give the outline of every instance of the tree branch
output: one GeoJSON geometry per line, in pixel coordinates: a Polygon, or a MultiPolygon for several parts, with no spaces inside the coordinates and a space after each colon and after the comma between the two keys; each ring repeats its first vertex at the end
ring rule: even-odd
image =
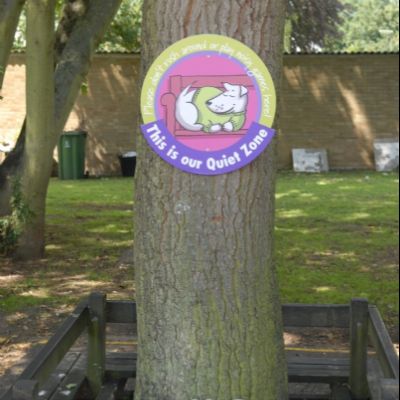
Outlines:
{"type": "MultiPolygon", "coordinates": [[[[55,51],[57,62],[55,74],[55,129],[52,145],[56,146],[59,137],[64,127],[80,89],[89,69],[92,56],[119,7],[122,0],[66,0],[56,37],[55,51]]],[[[25,140],[25,123],[15,147],[0,167],[0,190],[6,185],[8,176],[15,174],[22,163],[25,140]]],[[[0,196],[0,215],[2,207],[8,202],[1,199],[8,191],[3,190],[0,196]]]]}
{"type": "Polygon", "coordinates": [[[0,90],[1,90],[4,78],[6,68],[8,61],[9,56],[14,40],[15,33],[18,23],[19,19],[25,0],[0,0],[0,73],[0,90]]]}

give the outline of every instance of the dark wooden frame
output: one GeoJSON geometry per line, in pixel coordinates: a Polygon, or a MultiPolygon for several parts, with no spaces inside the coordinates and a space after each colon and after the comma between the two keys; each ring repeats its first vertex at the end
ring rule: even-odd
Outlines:
{"type": "MultiPolygon", "coordinates": [[[[350,328],[351,340],[349,375],[343,381],[349,383],[351,391],[342,386],[334,386],[333,391],[333,399],[354,399],[393,400],[398,399],[399,385],[399,360],[378,310],[375,306],[369,306],[367,301],[362,299],[353,299],[350,305],[315,305],[287,304],[282,306],[284,327],[350,328]],[[368,354],[368,340],[377,354],[376,359],[371,360],[368,354]]],[[[65,321],[54,335],[24,371],[11,389],[0,400],[21,400],[38,398],[38,389],[44,385],[52,373],[80,335],[88,329],[88,361],[86,371],[80,371],[78,376],[74,376],[74,382],[78,382],[68,398],[73,398],[83,384],[87,384],[91,394],[89,398],[96,398],[101,391],[106,370],[106,351],[105,328],[107,323],[137,323],[136,303],[129,301],[107,301],[105,294],[93,293],[87,301],[83,301],[65,321]]],[[[329,369],[338,370],[343,360],[333,362],[334,366],[326,362],[327,379],[313,380],[316,376],[302,376],[298,382],[313,382],[340,383],[339,375],[332,374],[330,380],[329,369]]],[[[289,369],[295,377],[297,365],[289,365],[289,369]]],[[[312,357],[308,362],[312,363],[312,357]]]]}

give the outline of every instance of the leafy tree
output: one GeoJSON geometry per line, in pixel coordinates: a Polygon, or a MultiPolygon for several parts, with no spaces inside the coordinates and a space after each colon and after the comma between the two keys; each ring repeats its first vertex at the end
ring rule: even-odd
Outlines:
{"type": "MultiPolygon", "coordinates": [[[[342,4],[340,0],[288,0],[288,6],[285,47],[285,51],[309,51],[323,47],[328,39],[337,38],[338,32],[339,14],[342,8],[342,4]]],[[[123,0],[120,8],[110,27],[106,33],[103,42],[99,45],[99,50],[110,52],[116,51],[129,52],[139,52],[141,47],[140,40],[141,12],[141,6],[144,0],[123,0]]],[[[25,16],[23,12],[17,33],[15,45],[16,49],[25,47],[25,16]]],[[[58,4],[58,14],[61,8],[58,4]]]]}
{"type": "Polygon", "coordinates": [[[123,0],[119,10],[110,27],[106,33],[102,42],[99,47],[99,51],[136,52],[140,52],[141,15],[142,0],[123,0]]]}
{"type": "Polygon", "coordinates": [[[343,22],[340,27],[340,31],[342,35],[341,39],[332,41],[328,47],[333,50],[339,51],[358,52],[366,51],[369,52],[394,51],[399,51],[399,0],[342,0],[345,6],[341,14],[343,22]]]}
{"type": "MultiPolygon", "coordinates": [[[[38,72],[44,84],[52,85],[54,93],[54,106],[50,110],[54,127],[46,138],[38,138],[37,133],[40,129],[39,125],[45,121],[35,121],[34,111],[27,119],[22,128],[15,148],[0,166],[0,216],[11,215],[10,200],[12,196],[11,183],[14,177],[22,177],[22,194],[34,215],[25,231],[21,233],[21,241],[17,247],[17,253],[21,258],[28,259],[42,257],[44,248],[44,214],[45,198],[51,170],[46,165],[51,164],[52,152],[56,145],[60,134],[66,122],[79,91],[89,69],[92,55],[102,38],[106,29],[120,6],[121,0],[63,0],[62,15],[58,24],[52,56],[52,71],[55,63],[54,80],[52,72],[43,76],[38,72]],[[37,145],[41,140],[43,145],[38,149],[37,145]],[[46,76],[54,82],[46,82],[46,76]]],[[[28,88],[27,96],[34,108],[35,73],[31,73],[28,67],[28,79],[31,83],[28,88]]],[[[11,3],[20,0],[0,0],[0,2],[11,3]]],[[[50,113],[42,110],[37,115],[43,116],[50,113]]],[[[28,36],[36,33],[34,27],[28,32],[28,36]]],[[[0,15],[0,22],[4,15],[0,15]]],[[[31,52],[33,58],[35,52],[31,52]]],[[[44,2],[49,0],[39,0],[44,2]]],[[[44,132],[48,133],[47,128],[44,132]]]]}
{"type": "Polygon", "coordinates": [[[328,40],[338,37],[338,31],[340,20],[340,12],[343,7],[340,0],[288,0],[288,7],[286,27],[286,31],[285,50],[292,52],[320,50],[324,48],[328,40]]]}
{"type": "Polygon", "coordinates": [[[12,47],[14,35],[22,8],[25,2],[25,0],[8,1],[4,0],[0,0],[0,71],[0,91],[2,86],[2,85],[6,67],[10,51],[12,47]]]}

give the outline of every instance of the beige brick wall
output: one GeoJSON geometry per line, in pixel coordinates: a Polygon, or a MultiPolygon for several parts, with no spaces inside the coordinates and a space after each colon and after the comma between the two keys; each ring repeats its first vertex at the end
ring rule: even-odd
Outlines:
{"type": "Polygon", "coordinates": [[[291,165],[291,148],[302,147],[327,148],[330,165],[334,169],[374,168],[373,143],[375,138],[390,138],[399,136],[399,55],[309,55],[307,56],[285,56],[282,115],[282,134],[279,146],[279,154],[280,166],[286,168],[291,165]]]}
{"type": "Polygon", "coordinates": [[[15,54],[10,57],[10,62],[6,72],[2,90],[0,94],[3,97],[0,101],[0,142],[15,142],[23,122],[25,115],[25,56],[20,54],[15,54]]]}
{"type": "MultiPolygon", "coordinates": [[[[324,148],[328,150],[330,164],[333,169],[350,169],[373,168],[373,153],[372,146],[374,138],[399,137],[399,82],[399,55],[298,55],[284,57],[284,73],[281,118],[282,131],[279,140],[279,168],[291,168],[291,149],[299,147],[324,148]]],[[[96,55],[88,77],[88,93],[80,95],[66,126],[66,130],[83,129],[89,132],[87,151],[87,168],[91,175],[111,175],[119,173],[117,153],[134,150],[134,138],[137,131],[135,114],[139,108],[138,77],[140,57],[135,55],[96,55]]],[[[24,55],[13,54],[7,70],[2,94],[4,98],[0,103],[0,141],[15,141],[25,114],[24,95],[24,55]]]]}
{"type": "Polygon", "coordinates": [[[118,153],[134,150],[135,127],[139,105],[139,96],[137,87],[140,62],[140,58],[136,56],[113,55],[112,57],[104,56],[96,56],[88,76],[88,91],[86,95],[80,95],[66,126],[66,130],[72,130],[80,128],[89,132],[86,155],[87,165],[90,175],[105,175],[120,174],[120,168],[118,158],[118,153]]]}

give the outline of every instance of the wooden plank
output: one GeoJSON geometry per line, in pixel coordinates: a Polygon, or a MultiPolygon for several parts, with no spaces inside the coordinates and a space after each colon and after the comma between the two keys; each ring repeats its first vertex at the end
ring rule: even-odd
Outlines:
{"type": "Polygon", "coordinates": [[[353,399],[356,400],[364,400],[368,399],[369,395],[367,376],[368,339],[368,321],[369,317],[368,302],[366,299],[354,299],[351,301],[350,312],[350,338],[351,346],[350,369],[350,375],[349,382],[353,399]]]}
{"type": "Polygon", "coordinates": [[[100,391],[103,383],[105,369],[106,351],[106,330],[106,295],[99,293],[91,293],[89,300],[89,308],[91,320],[90,320],[88,332],[88,353],[87,376],[90,388],[95,398],[100,391]]]}
{"type": "Polygon", "coordinates": [[[352,400],[353,398],[350,391],[348,387],[341,385],[333,385],[332,388],[331,400],[352,400]]]}
{"type": "Polygon", "coordinates": [[[324,359],[312,357],[297,357],[287,356],[288,368],[289,382],[298,383],[328,383],[326,384],[343,383],[348,382],[349,374],[349,360],[341,358],[339,359],[324,359]]]}
{"type": "Polygon", "coordinates": [[[314,305],[292,304],[287,304],[282,306],[283,320],[285,327],[308,327],[331,328],[348,328],[350,319],[350,308],[346,305],[314,305]]]}
{"type": "Polygon", "coordinates": [[[314,370],[307,369],[307,365],[302,369],[294,369],[289,366],[288,371],[289,383],[324,383],[328,384],[341,383],[348,383],[348,373],[344,373],[341,371],[335,371],[323,373],[318,373],[318,371],[314,370]]]}
{"type": "Polygon", "coordinates": [[[396,379],[382,379],[381,381],[382,395],[382,400],[399,400],[399,381],[396,379]]]}
{"type": "Polygon", "coordinates": [[[107,301],[106,310],[106,317],[108,323],[137,323],[137,318],[136,303],[132,301],[107,301]]]}
{"type": "MultiPolygon", "coordinates": [[[[348,328],[350,317],[349,305],[314,305],[292,304],[287,304],[282,306],[284,325],[292,327],[303,327],[348,328]]],[[[131,301],[107,301],[106,316],[107,314],[107,322],[112,323],[137,323],[137,317],[136,303],[131,301]]]]}
{"type": "Polygon", "coordinates": [[[136,386],[136,379],[131,377],[127,379],[123,390],[125,394],[131,397],[132,397],[133,394],[136,386]]]}
{"type": "Polygon", "coordinates": [[[53,373],[49,377],[45,384],[39,389],[38,398],[44,400],[50,398],[66,377],[72,368],[73,368],[80,356],[80,353],[67,353],[67,354],[53,373]]]}
{"type": "Polygon", "coordinates": [[[114,382],[109,382],[102,386],[102,387],[97,397],[96,396],[96,400],[112,400],[114,399],[114,395],[118,387],[118,385],[114,382]]]}
{"type": "Polygon", "coordinates": [[[89,314],[86,301],[83,301],[63,323],[52,338],[48,342],[34,359],[20,375],[20,379],[34,379],[38,381],[39,385],[43,385],[49,376],[55,369],[60,362],[79,336],[80,336],[88,324],[89,314]]]}
{"type": "Polygon", "coordinates": [[[378,359],[385,378],[394,379],[399,379],[399,359],[395,351],[390,337],[385,326],[378,310],[375,306],[369,306],[369,313],[370,321],[369,326],[369,335],[371,342],[376,350],[378,359]]]}
{"type": "Polygon", "coordinates": [[[50,399],[53,400],[70,400],[74,399],[78,392],[79,392],[86,381],[85,371],[81,369],[73,369],[70,373],[58,388],[54,394],[50,399]]]}
{"type": "Polygon", "coordinates": [[[331,397],[326,395],[314,394],[301,395],[293,393],[290,393],[289,396],[289,400],[331,400],[331,397]]]}
{"type": "Polygon", "coordinates": [[[326,365],[334,365],[345,368],[349,371],[350,361],[348,357],[341,357],[339,358],[335,357],[327,356],[323,354],[319,355],[314,353],[308,354],[306,352],[296,353],[287,352],[286,358],[289,364],[294,366],[298,364],[304,365],[303,364],[317,365],[322,367],[326,365]]]}
{"type": "Polygon", "coordinates": [[[370,395],[371,400],[382,400],[382,396],[381,379],[383,378],[383,374],[378,361],[375,357],[370,357],[368,360],[368,372],[367,376],[368,384],[370,395]]]}
{"type": "Polygon", "coordinates": [[[15,400],[30,400],[37,399],[38,393],[38,382],[35,380],[26,380],[20,379],[13,385],[12,392],[12,399],[15,400]]]}
{"type": "Polygon", "coordinates": [[[109,353],[107,355],[105,371],[105,380],[114,380],[125,379],[135,377],[136,373],[137,359],[137,354],[133,353],[125,353],[123,354],[119,353],[109,353]]]}

